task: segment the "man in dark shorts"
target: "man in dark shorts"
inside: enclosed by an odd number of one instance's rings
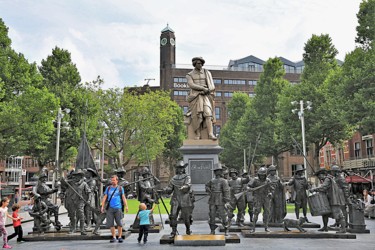
[[[106,215],[107,227],[109,227],[111,231],[112,237],[110,241],[113,244],[116,240],[116,232],[114,224],[115,220],[117,225],[118,231],[118,242],[121,243],[123,242],[122,235],[122,222],[121,222],[123,214],[121,201],[122,199],[125,209],[126,213],[128,210],[127,201],[124,193],[124,189],[118,185],[118,176],[114,175],[111,178],[111,186],[106,188],[102,202],[101,211],[104,212],[106,206],[107,212],[106,210]],[[109,204],[107,205],[107,200]]]

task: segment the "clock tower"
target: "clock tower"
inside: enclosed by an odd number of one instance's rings
[[[175,66],[176,61],[175,54],[175,46],[176,44],[174,31],[170,28],[168,24],[167,25],[161,32],[159,43],[160,41],[160,85],[162,89],[166,90],[171,88],[171,77],[172,70]]]

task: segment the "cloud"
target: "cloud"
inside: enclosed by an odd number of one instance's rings
[[[159,85],[159,38],[161,30],[169,23],[176,36],[176,64],[189,64],[193,56],[204,56],[208,65],[227,65],[230,59],[239,59],[252,54],[264,60],[276,56],[282,56],[292,61],[298,61],[302,59],[304,43],[314,34],[329,34],[339,52],[339,59],[343,60],[346,53],[354,49],[355,27],[357,23],[356,13],[358,12],[360,0],[319,0],[315,1],[303,0],[287,0],[283,1],[269,0],[260,1],[252,0],[208,0],[204,1],[192,0],[187,2],[180,0],[171,1],[163,0],[156,1],[114,0],[107,1],[93,0],[73,0],[59,1],[42,0],[33,2],[17,1],[3,1],[0,13],[9,29],[9,35],[13,42],[13,48],[22,53],[31,61],[35,61],[39,64],[41,60],[51,54],[53,47],[58,46],[71,52],[73,61],[77,66],[83,81],[93,81],[99,74],[105,81],[105,88],[144,85],[144,78],[155,78],[151,85]]]

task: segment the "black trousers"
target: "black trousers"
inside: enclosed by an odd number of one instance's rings
[[[18,242],[22,241],[23,239],[23,232],[21,224],[20,226],[14,227],[14,230],[15,232],[7,237],[8,241],[16,236],[18,236],[17,241]]]
[[[139,243],[142,239],[142,235],[143,237],[143,241],[146,242],[147,242],[148,233],[149,227],[149,225],[140,225],[139,232],[138,241]]]

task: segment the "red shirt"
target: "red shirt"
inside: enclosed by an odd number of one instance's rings
[[[13,220],[13,227],[16,227],[21,226],[21,221],[20,219],[18,220]],[[12,215],[13,218],[18,218],[19,216],[18,217],[18,212],[16,211],[14,211]]]

